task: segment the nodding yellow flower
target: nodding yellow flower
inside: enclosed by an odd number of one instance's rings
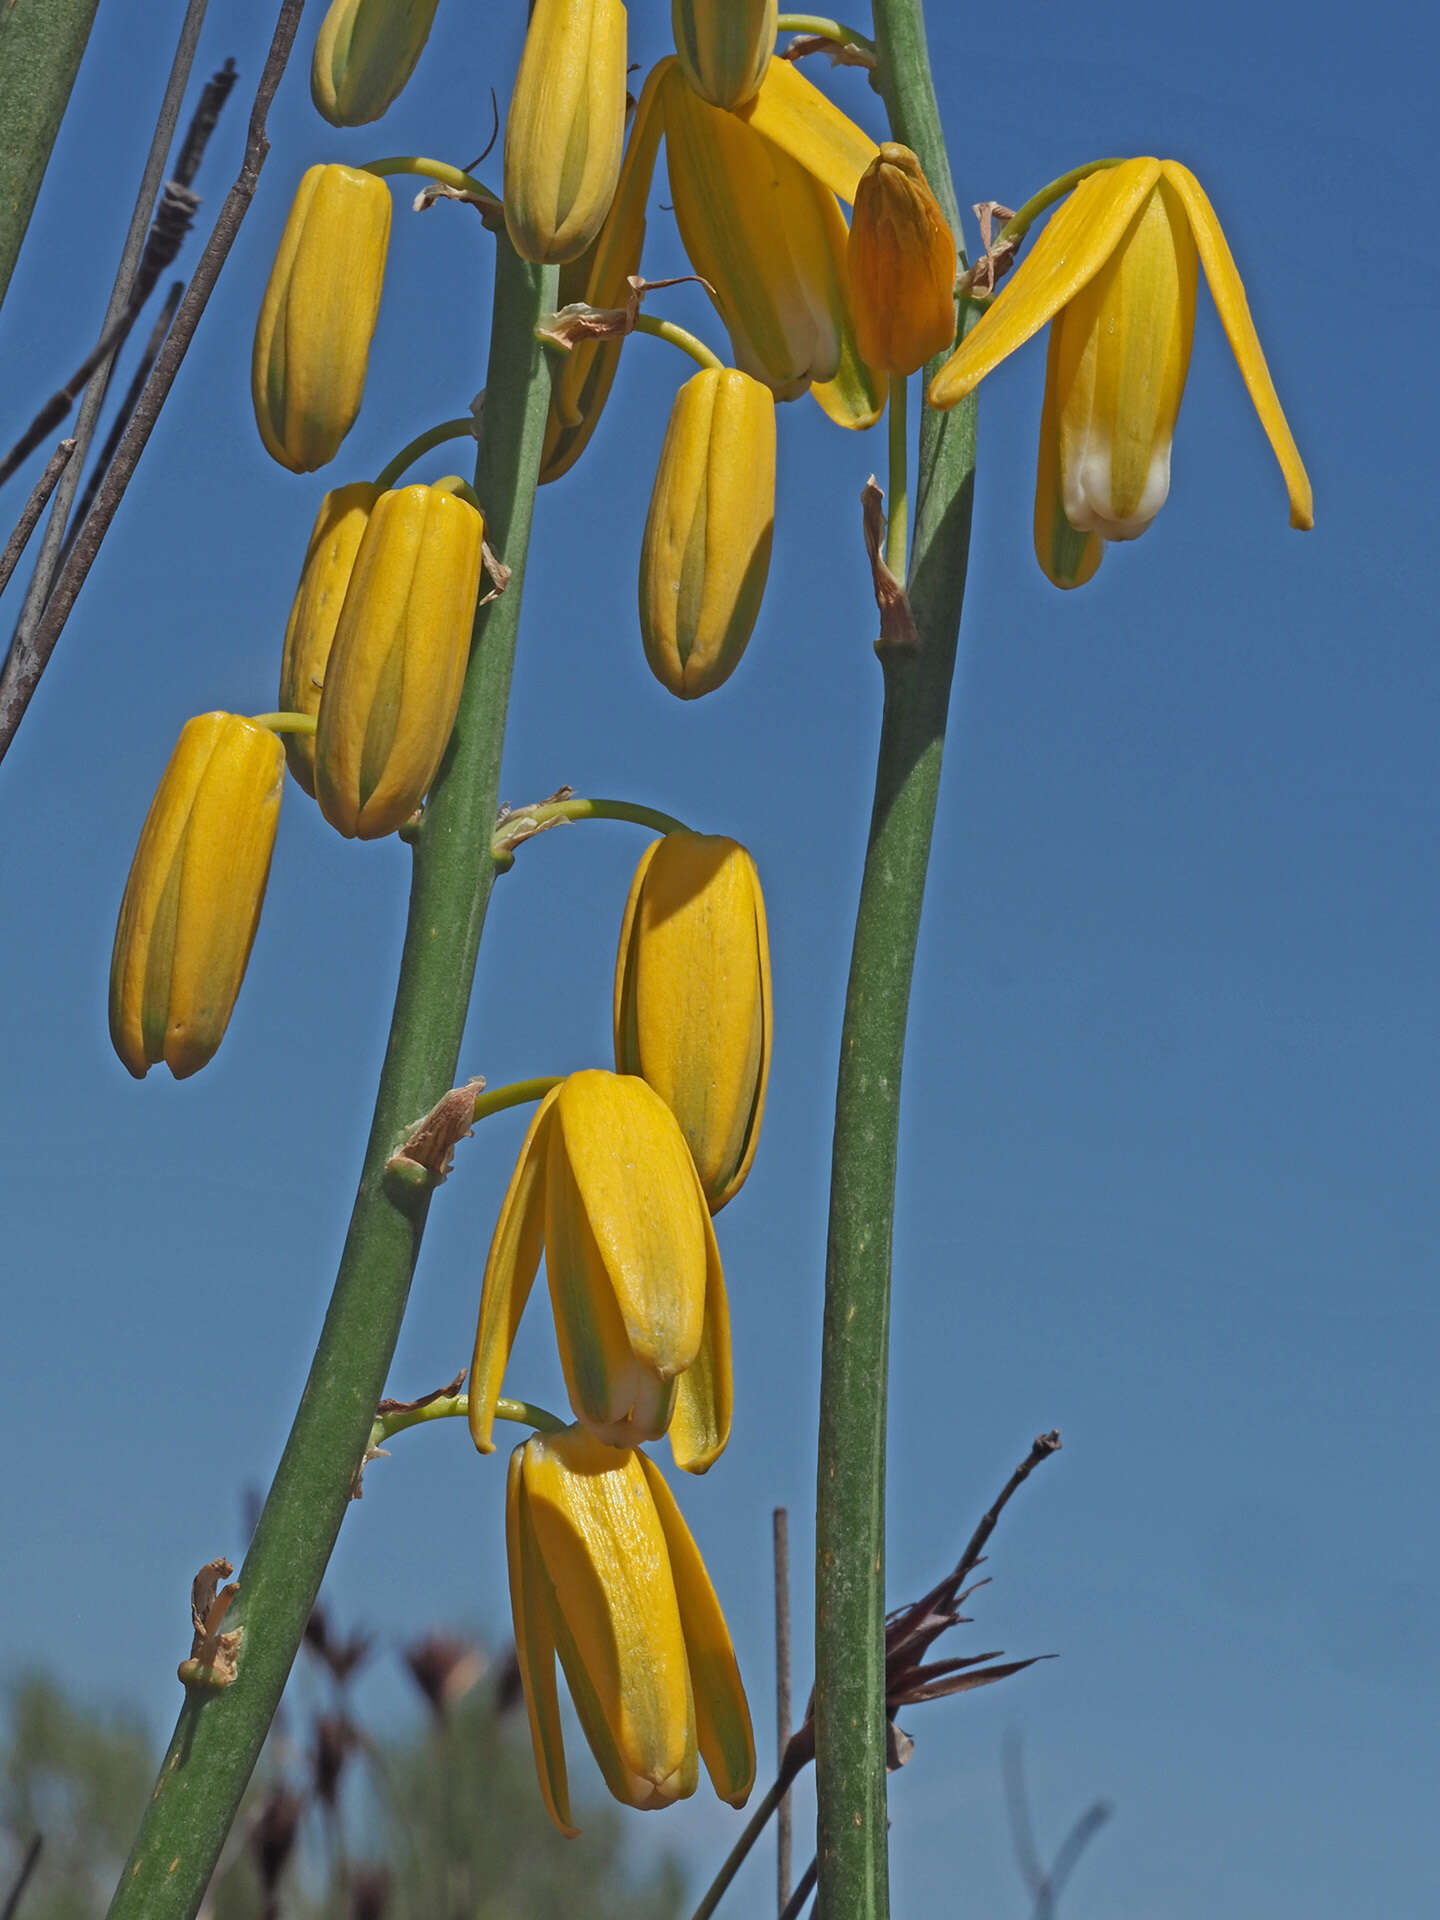
[[[121,905],[111,962],[109,1010],[111,1038],[122,1064],[138,1079],[162,1059],[177,1080],[190,1076],[211,1060],[223,1037],[245,972],[262,905],[276,832],[284,775],[284,756],[276,734],[240,716],[214,711],[191,719],[183,728],[144,822]]]
[[[773,398],[767,386],[736,370],[703,369],[677,391],[661,453],[642,543],[639,576],[639,613],[646,658],[658,680],[681,699],[697,698],[724,683],[738,664],[754,627],[768,574],[774,515],[776,436]]]
[[[611,1794],[623,1804],[642,1810],[662,1808],[694,1793],[702,1758],[718,1796],[733,1806],[743,1805],[754,1782],[755,1759],[748,1706],[723,1614],[693,1539],[656,1465],[638,1452],[607,1447],[576,1426],[555,1434],[535,1434],[511,1455],[507,1485],[507,1550],[517,1660],[524,1688],[540,1788],[547,1811],[563,1833],[574,1838],[555,1672],[557,1653],[583,1730]]]
[[[331,647],[360,544],[380,490],[371,483],[353,483],[324,495],[309,541],[285,636],[278,701],[281,711],[317,714]],[[284,735],[284,750],[293,776],[308,795],[314,796],[315,736],[294,733]]]
[[[261,305],[252,358],[252,399],[260,437],[271,456],[294,473],[312,471],[330,462],[358,415],[381,294],[391,218],[391,196],[383,181],[370,173],[333,164],[311,167],[300,181]]]
[[[850,302],[860,357],[871,367],[891,375],[908,375],[951,345],[956,331],[955,291],[956,249],[954,239],[914,152],[901,144],[886,141],[862,177],[856,194],[847,251],[847,268]]]
[[[495,1405],[515,1333],[544,1250],[560,1357],[573,1411],[587,1429],[612,1448],[669,1435],[676,1463],[687,1471],[705,1472],[728,1442],[732,1403],[730,1333],[723,1274],[707,1204],[684,1134],[663,1099],[639,1078],[585,1069],[546,1094],[527,1134],[495,1229],[484,1277],[469,1391],[469,1429],[479,1451],[490,1453]]]
[[[507,230],[514,247],[524,258],[539,263],[564,263],[584,253],[599,230],[615,194],[622,154],[626,96],[626,11],[618,0],[535,0],[507,120],[504,154],[503,192]]]
[[[778,0],[672,0],[672,25],[679,61],[689,83],[699,95],[718,108],[732,109],[742,106],[755,97],[772,59],[776,39]]]
[[[674,831],[645,850],[631,884],[621,931],[615,981],[613,1020],[617,1072],[640,1075],[660,1094],[675,1115],[690,1148],[712,1213],[719,1211],[739,1190],[751,1169],[763,1115],[773,1027],[768,939],[764,902],[754,862],[746,849],[731,838]]]
[[[317,111],[334,127],[354,127],[380,118],[405,87],[425,46],[433,21],[437,0],[332,0],[316,40],[311,72],[311,96]]]
[[[1146,157],[1087,175],[1058,209],[1008,284],[930,384],[930,403],[951,408],[1012,351],[1051,321],[1035,515],[1036,551],[1041,567],[1058,587],[1078,586],[1095,573],[1103,541],[1133,539],[1146,530],[1168,493],[1171,441],[1188,371],[1198,276],[1202,266],[1233,353],[1285,479],[1293,528],[1313,526],[1312,491],[1262,354],[1237,268],[1210,203],[1192,173],[1177,162]]]
[[[374,839],[395,831],[410,817],[430,786],[450,738],[464,682],[481,573],[484,520],[462,481],[453,477],[431,486],[414,485],[385,493],[373,504],[358,547],[323,677],[315,742],[315,793],[325,818],[345,837]]]
[[[669,186],[682,242],[696,272],[707,282],[730,335],[737,366],[768,385],[779,400],[796,398],[813,382],[831,381],[840,366],[843,333],[848,321],[844,267],[846,227],[834,194],[809,169],[738,116],[710,106],[672,68],[663,94]]]

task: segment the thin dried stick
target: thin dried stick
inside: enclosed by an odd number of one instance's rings
[[[44,507],[75,450],[76,443],[74,437],[63,440],[58,444],[29,497],[17,523],[0,556],[0,595],[4,591]]]
[[[253,196],[269,147],[265,121],[292,47],[304,0],[284,0],[252,109],[243,163],[212,230],[168,336],[93,507],[58,578],[35,631],[22,647],[20,634],[0,682],[0,760],[8,750],[155,425]]]
[[[791,1732],[792,1707],[791,1688],[791,1636],[788,1525],[788,1509],[780,1506],[772,1511],[775,1596],[776,1692],[777,1771],[782,1771]],[[789,1900],[792,1865],[792,1805],[788,1791],[781,1798],[777,1811],[777,1909],[783,1916]]]

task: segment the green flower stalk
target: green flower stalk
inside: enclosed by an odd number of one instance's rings
[[[607,1446],[578,1426],[556,1434],[538,1433],[513,1451],[507,1483],[507,1544],[516,1651],[525,1693],[541,1792],[549,1815],[563,1833],[574,1838],[555,1676],[557,1654],[589,1745],[613,1797],[632,1808],[658,1809],[694,1794],[701,1758],[720,1798],[742,1806],[754,1782],[755,1756],[749,1711],[722,1611],[692,1537],[656,1465],[639,1452]]]

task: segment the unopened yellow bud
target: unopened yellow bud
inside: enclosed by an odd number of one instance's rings
[[[582,254],[597,234],[614,197],[621,162],[626,98],[626,11],[618,0],[535,0],[507,121],[503,183],[506,226],[513,245],[524,258],[539,263],[564,263]]]
[[[222,1039],[243,979],[263,902],[283,790],[284,758],[277,735],[233,713],[211,712],[185,723],[145,820],[121,905],[111,963],[109,1010],[111,1038],[121,1062],[138,1079],[162,1059],[177,1080],[190,1076],[210,1061]]]
[[[556,1434],[536,1434],[513,1452],[509,1468],[506,1509],[508,1562],[517,1660],[526,1698],[540,1788],[548,1813],[563,1833],[573,1836],[555,1666],[558,1653],[586,1737],[612,1796],[626,1805],[648,1811],[693,1795],[702,1758],[718,1796],[733,1806],[744,1804],[754,1780],[754,1747],[749,1711],[724,1616],[689,1529],[656,1466],[637,1451],[609,1447],[574,1427]]]
[[[657,678],[678,698],[695,698],[721,685],[739,663],[758,614],[768,572],[774,515],[776,440],[773,398],[768,388],[738,370],[704,369],[684,384],[676,395],[661,454],[642,544],[639,580],[640,621],[646,657]]]
[[[382,116],[406,85],[427,41],[438,0],[333,0],[317,36],[311,71],[311,95],[317,111],[334,127],[351,127],[370,123]]]
[[[354,483],[325,494],[311,534],[286,631],[277,705],[283,711],[317,715],[332,643],[360,544],[380,490],[371,483]],[[314,796],[315,736],[288,732],[284,737],[285,753],[293,776],[307,793]]]
[[[773,54],[777,30],[778,0],[672,0],[672,24],[679,61],[692,88],[714,106],[727,109],[741,107],[758,92]]]
[[[295,472],[313,471],[332,460],[358,414],[381,293],[391,217],[390,193],[382,180],[369,173],[333,164],[309,168],[300,182],[261,305],[252,358],[252,397],[258,429],[266,449],[279,463]]]
[[[478,1450],[490,1453],[495,1406],[517,1327],[544,1251],[560,1356],[572,1408],[584,1426],[608,1446],[628,1446],[669,1433],[676,1463],[692,1473],[706,1471],[727,1445],[733,1408],[728,1305],[714,1229],[690,1151],[676,1119],[659,1094],[637,1077],[584,1069],[547,1093],[526,1136],[496,1227],[485,1270],[469,1388],[469,1428]]]
[[[847,250],[847,270],[851,312],[861,359],[872,368],[893,375],[907,375],[952,344],[956,328],[955,294],[956,248],[952,234],[914,153],[903,145],[887,141],[863,175],[856,194]]]
[[[687,1140],[712,1214],[738,1193],[751,1168],[763,1115],[772,1037],[770,967],[764,902],[754,862],[745,848],[730,838],[675,831],[646,849],[632,882],[620,936],[614,995],[614,1043],[617,1072],[639,1075],[667,1102]]]
[[[448,743],[463,686],[482,565],[483,517],[458,491],[465,483],[451,478],[431,487],[416,485],[385,493],[375,502],[359,545],[326,667],[315,744],[315,792],[323,814],[345,836],[371,840],[397,830],[413,813],[428,789]]]

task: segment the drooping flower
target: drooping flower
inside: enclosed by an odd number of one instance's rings
[[[666,1100],[685,1134],[712,1212],[717,1212],[739,1191],[751,1168],[763,1116],[773,1025],[767,928],[763,897],[753,859],[739,842],[722,837],[674,831],[645,850],[632,882],[621,931],[614,992],[614,1040],[617,1071],[640,1075]]]
[[[316,109],[332,126],[349,127],[367,124],[381,117],[405,87],[425,46],[433,21],[438,0],[332,0],[317,36],[311,68],[311,96]]]
[[[697,698],[723,684],[739,663],[757,618],[768,573],[774,517],[776,436],[773,395],[762,383],[735,369],[702,369],[677,391],[660,458],[642,542],[639,573],[639,616],[646,657],[658,680],[681,699]]]
[[[507,119],[503,187],[506,227],[514,247],[526,259],[540,263],[563,263],[582,255],[596,236],[614,197],[622,156],[626,94],[626,10],[619,0],[535,0]]]
[[[545,1096],[527,1134],[496,1225],[484,1276],[469,1390],[469,1429],[480,1452],[493,1451],[492,1424],[506,1363],[543,1249],[561,1364],[573,1410],[583,1425],[609,1446],[624,1447],[669,1433],[675,1461],[686,1471],[705,1472],[728,1442],[732,1404],[730,1333],[723,1274],[704,1192],[680,1126],[660,1095],[637,1077],[587,1070],[574,1073]]]
[[[913,151],[897,143],[887,141],[859,180],[846,253],[851,311],[861,358],[874,369],[892,375],[908,375],[951,345],[956,329],[955,292],[956,249],[954,239]]]
[[[672,25],[679,61],[689,84],[712,105],[726,110],[741,107],[755,96],[772,59],[777,31],[778,0],[672,0]]]
[[[383,180],[363,170],[333,164],[310,167],[300,181],[261,304],[252,357],[252,402],[261,439],[274,459],[295,473],[313,471],[331,461],[358,414],[382,289],[391,217],[391,196]]]
[[[1099,566],[1102,541],[1133,539],[1146,530],[1168,493],[1172,436],[1188,372],[1199,267],[1203,269],[1233,353],[1285,479],[1293,528],[1313,526],[1312,492],[1262,354],[1238,271],[1210,203],[1192,173],[1176,161],[1140,158],[1087,175],[1052,216],[1028,256],[930,385],[930,403],[951,408],[1013,350],[1051,322],[1035,511],[1036,553],[1042,568],[1058,587],[1081,585]]]
[[[694,1793],[702,1758],[719,1797],[742,1806],[753,1784],[755,1760],[749,1711],[723,1614],[692,1537],[659,1471],[642,1453],[605,1446],[578,1426],[553,1434],[535,1434],[512,1453],[507,1484],[507,1544],[516,1651],[526,1698],[540,1787],[547,1810],[561,1831],[573,1837],[555,1671],[557,1653],[582,1727],[611,1794],[625,1805],[657,1809]]]
[[[361,541],[381,490],[369,483],[354,483],[325,493],[312,530],[285,634],[278,701],[281,711],[317,714],[334,636]],[[291,732],[283,737],[286,757],[293,776],[308,795],[314,796],[315,736]]]
[[[452,476],[431,486],[414,485],[385,493],[373,504],[358,547],[324,673],[315,740],[315,793],[325,818],[344,836],[372,840],[398,830],[420,804],[439,766],[451,733],[464,682],[482,566],[483,518],[464,482]]]
[[[185,723],[144,822],[121,905],[111,963],[109,1010],[111,1038],[121,1062],[138,1079],[162,1059],[177,1080],[190,1076],[212,1059],[226,1030],[245,972],[262,906],[277,826],[286,763],[276,734],[234,713],[211,712]]]

